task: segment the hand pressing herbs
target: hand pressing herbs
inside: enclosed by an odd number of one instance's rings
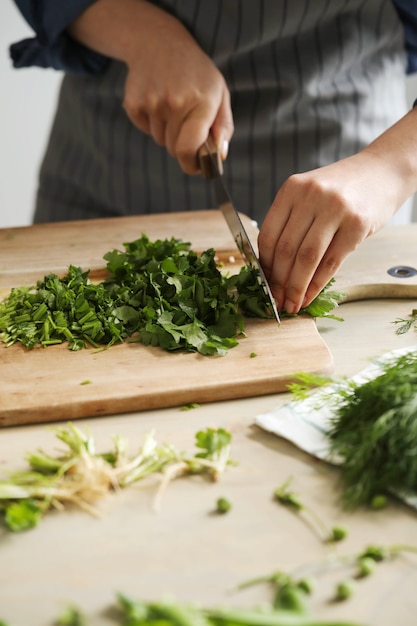
[[[176,476],[200,474],[208,475],[212,480],[217,480],[227,467],[233,463],[230,457],[231,435],[227,430],[210,428],[196,433],[196,446],[199,451],[190,457],[168,444],[158,444],[153,433],[147,434],[137,454],[133,456],[128,455],[127,442],[118,435],[113,438],[113,449],[103,453],[96,453],[94,439],[90,434],[69,423],[67,427],[57,429],[56,438],[67,446],[63,453],[55,457],[41,450],[27,455],[30,470],[11,472],[7,480],[0,481],[0,512],[8,529],[17,532],[27,530],[36,526],[46,512],[52,509],[63,510],[66,504],[73,504],[93,515],[97,515],[96,502],[112,491],[123,489],[153,474],[160,477],[160,487],[156,495],[159,503],[162,491]]]
[[[54,274],[47,275],[33,287],[16,287],[0,305],[0,337],[9,346],[17,342],[30,349],[39,345],[45,347],[66,342],[70,350],[79,350],[88,346],[97,348],[134,338],[146,345],[158,346],[169,351],[179,350],[196,351],[205,355],[223,355],[238,343],[237,337],[244,334],[244,316],[265,318],[272,317],[264,293],[259,284],[256,269],[244,266],[237,275],[224,276],[216,265],[214,249],[210,249],[199,255],[190,249],[190,244],[176,239],[151,241],[143,234],[139,240],[124,244],[125,251],[112,250],[106,254],[108,279],[96,285],[90,280],[89,271],[70,265],[66,275],[61,278]],[[309,306],[300,312],[314,316],[334,317],[329,313],[336,307],[341,294],[326,288]]]

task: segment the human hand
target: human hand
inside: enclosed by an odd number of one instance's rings
[[[169,13],[145,0],[100,0],[91,4],[69,27],[68,31],[71,36],[85,45],[101,53],[124,62],[128,67],[123,104],[125,111],[134,125],[151,136],[160,145],[165,146],[170,154],[178,160],[185,173],[194,174],[199,171],[197,152],[206,140],[210,132],[216,143],[222,158],[226,158],[228,144],[234,131],[229,91],[223,76],[210,59],[203,51],[182,23]]]
[[[154,23],[151,40],[140,39],[140,51],[132,49],[127,57],[128,71],[123,105],[132,123],[144,132],[152,136],[159,145],[165,146],[170,154],[178,160],[184,172],[195,175],[199,170],[197,152],[211,132],[223,159],[227,154],[227,147],[233,132],[233,120],[228,89],[223,76],[182,25],[169,14],[159,10]]]
[[[296,313],[302,307],[308,305],[334,275],[346,257],[367,237],[383,226],[392,216],[401,203],[397,190],[400,183],[397,175],[387,164],[371,151],[365,151],[354,156],[312,171],[291,176],[279,190],[261,228],[258,241],[260,261],[279,309],[284,309],[289,313]]]

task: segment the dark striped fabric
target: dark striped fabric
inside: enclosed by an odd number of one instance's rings
[[[181,19],[205,51],[210,55],[225,77],[231,93],[235,130],[225,168],[227,183],[238,209],[261,223],[279,187],[290,174],[322,166],[356,152],[406,112],[404,32],[390,0],[165,0],[154,2]],[[39,222],[163,212],[200,210],[215,206],[210,187],[200,176],[190,177],[183,174],[174,159],[130,123],[121,106],[125,76],[125,66],[114,61],[102,76],[66,76],[63,81],[55,119],[41,171],[35,221]]]

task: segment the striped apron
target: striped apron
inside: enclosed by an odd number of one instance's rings
[[[402,26],[390,0],[163,0],[154,2],[180,19],[222,72],[230,89],[235,128],[224,172],[231,194],[239,210],[261,223],[279,188],[290,174],[319,167],[357,152],[406,112],[404,35]],[[126,69],[123,63],[113,62],[103,74],[88,76],[65,75],[62,83],[54,122],[41,168],[34,221],[40,222],[206,209],[215,206],[210,186],[201,176],[190,177],[182,173],[176,160],[131,124],[122,107]]]

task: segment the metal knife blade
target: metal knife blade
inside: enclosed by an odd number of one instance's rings
[[[232,201],[222,176],[223,169],[221,159],[214,141],[211,136],[200,149],[198,157],[201,170],[204,177],[210,179],[212,182],[218,207],[222,213],[235,240],[237,246],[247,264],[256,270],[259,282],[264,292],[272,312],[278,324],[280,324],[280,319],[276,304],[266,278],[247,233],[244,227],[239,214]]]

